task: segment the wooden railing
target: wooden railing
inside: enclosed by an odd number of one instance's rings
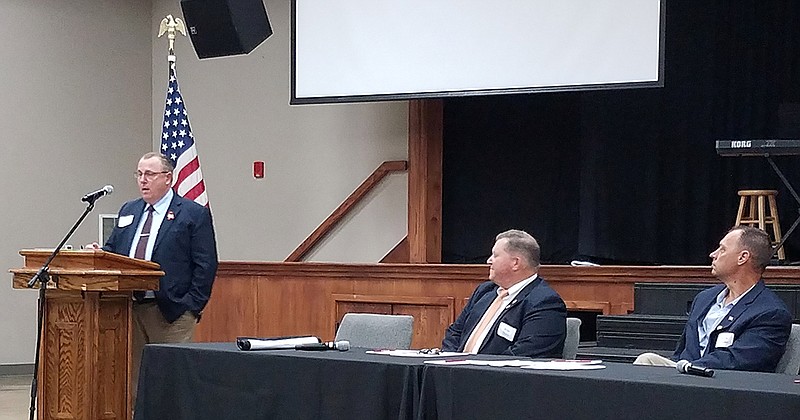
[[[313,249],[360,201],[390,173],[404,171],[408,169],[408,161],[385,161],[366,179],[304,240],[285,260],[285,262],[298,262],[302,261],[303,257],[310,253]]]

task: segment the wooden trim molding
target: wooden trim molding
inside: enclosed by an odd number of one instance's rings
[[[406,263],[410,262],[409,253],[408,237],[406,236],[388,253],[381,259],[380,263]]]
[[[449,307],[453,305],[453,298],[449,297],[406,296],[378,295],[337,294],[332,294],[332,298],[334,302],[347,302],[370,303],[409,304],[424,305],[447,306]]]
[[[426,278],[449,279],[460,281],[466,281],[478,279],[485,279],[488,274],[488,266],[465,264],[461,265],[431,264],[338,263],[318,262],[265,262],[221,261],[217,273],[218,280],[222,278],[241,276],[272,277],[278,277],[327,278],[343,278],[347,279],[364,278],[398,278],[419,279]]]
[[[594,311],[602,313],[603,315],[607,315],[611,314],[612,310],[612,305],[608,302],[589,301],[585,301],[567,300],[565,304],[568,310]]]
[[[385,161],[351,193],[287,258],[285,262],[299,262],[327,235],[334,229],[339,222],[344,219],[347,214],[389,174],[393,172],[406,171],[408,168],[408,161]]]
[[[489,265],[481,264],[430,264],[303,262],[273,262],[221,261],[217,273],[218,277],[241,276],[284,276],[288,275],[305,277],[382,278],[390,277],[421,278],[438,278],[468,281],[487,278]],[[566,265],[542,265],[539,274],[549,282],[580,282],[625,283],[648,282],[706,283],[713,284],[719,282],[711,275],[709,266],[620,266],[574,267]],[[764,277],[768,284],[800,284],[800,267],[788,266],[778,267],[767,267]]]

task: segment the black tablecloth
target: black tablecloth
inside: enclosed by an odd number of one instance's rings
[[[717,371],[713,379],[681,374],[673,368],[606,363],[607,369],[579,371],[538,371],[515,368],[495,368],[472,366],[425,366],[419,419],[700,419],[704,420],[717,419],[800,419],[800,385],[793,382],[795,377],[785,375],[727,371]]]
[[[173,345],[146,345],[143,354],[135,413],[136,420],[167,419],[174,420],[227,419],[412,419],[418,409],[422,366],[422,360],[364,354],[364,349],[347,351],[308,352],[291,350],[239,351],[233,343],[201,343]]]
[[[588,371],[536,371],[517,368],[424,365],[422,359],[365,354],[364,349],[353,349],[347,352],[306,352],[291,350],[243,352],[232,343],[203,343],[199,344],[149,345],[144,349],[135,414],[135,420],[166,419],[489,419],[743,419],[800,419],[800,385],[793,382],[795,377],[785,375],[724,371],[718,371],[713,379],[683,375],[672,368],[636,366],[606,362],[607,369]]]

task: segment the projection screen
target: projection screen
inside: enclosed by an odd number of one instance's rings
[[[663,86],[664,0],[297,0],[293,0],[292,21],[292,104],[354,102],[530,92]]]

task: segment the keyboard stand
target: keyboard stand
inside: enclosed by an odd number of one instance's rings
[[[773,248],[773,252],[777,252],[783,245],[800,223],[800,197],[779,168],[774,162],[772,158],[769,154],[764,154],[765,157],[772,167],[774,171],[778,176],[794,198],[798,205],[798,216],[794,222],[778,244]]]

